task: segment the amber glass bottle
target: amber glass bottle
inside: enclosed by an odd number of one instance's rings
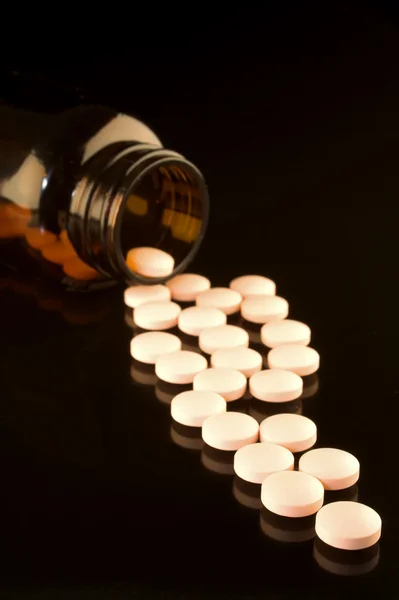
[[[134,247],[149,246],[165,250],[175,259],[174,274],[183,270],[194,256],[203,238],[208,218],[208,195],[203,176],[197,168],[178,153],[163,148],[159,139],[146,125],[130,116],[103,107],[85,106],[53,116],[24,112],[7,107],[0,107],[0,259],[3,266],[15,269],[43,270],[60,281],[66,288],[82,290],[106,286],[118,280],[128,282],[157,283],[162,280],[144,278],[130,269],[126,262],[127,252]]]

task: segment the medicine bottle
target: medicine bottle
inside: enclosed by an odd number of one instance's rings
[[[173,275],[185,269],[197,251],[204,235],[208,217],[208,193],[202,174],[195,166],[178,153],[164,148],[158,138],[146,125],[132,117],[103,107],[84,106],[53,116],[25,112],[7,107],[0,107],[0,261],[5,264],[28,262],[32,270],[38,264],[54,276],[68,289],[85,289],[106,286],[118,280],[133,283],[159,283],[163,279],[143,277],[130,268],[126,260],[129,250],[136,247],[156,247],[173,256],[175,267]]]

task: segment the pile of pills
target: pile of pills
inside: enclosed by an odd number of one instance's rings
[[[335,448],[313,448],[317,441],[317,426],[312,420],[301,414],[301,399],[307,396],[303,378],[314,375],[319,370],[320,360],[318,352],[310,347],[311,331],[307,324],[288,318],[289,306],[286,300],[276,295],[276,285],[271,279],[258,275],[241,276],[231,281],[229,287],[213,287],[206,277],[189,273],[175,276],[165,285],[134,286],[125,290],[125,304],[133,310],[133,323],[146,332],[135,335],[131,343],[131,354],[136,361],[155,366],[155,373],[160,383],[189,384],[193,389],[167,395],[160,389],[162,400],[169,402],[173,423],[171,431],[172,438],[182,445],[180,427],[191,428],[186,448],[203,448],[202,459],[204,465],[213,470],[236,475],[233,490],[235,497],[250,507],[262,508],[261,528],[276,535],[276,526],[268,521],[268,515],[305,525],[293,528],[299,532],[295,539],[312,539],[312,530],[323,543],[340,550],[362,550],[375,545],[381,534],[381,518],[372,508],[354,501],[334,501],[324,506],[324,490],[347,490],[359,480],[360,463],[351,453]],[[164,260],[152,265],[153,257],[149,255],[149,266],[145,267],[145,252],[132,252],[129,261],[148,276],[158,276],[174,265]],[[260,326],[260,342],[268,349],[266,358],[250,346],[250,336],[244,327],[246,321]],[[191,338],[193,351],[183,349],[179,335],[164,330],[177,329]],[[231,409],[242,398],[248,399],[253,409],[249,413]],[[241,311],[241,326],[231,323],[231,315],[238,315]],[[245,485],[258,487],[257,495],[245,493]],[[181,309],[178,302],[191,302],[195,305]],[[215,451],[226,458],[215,461]],[[306,519],[316,517],[312,527]],[[317,389],[317,383],[311,382],[309,387]],[[301,453],[299,460],[295,460],[295,453]],[[264,411],[254,406],[266,406]],[[291,408],[297,401],[299,408]]]

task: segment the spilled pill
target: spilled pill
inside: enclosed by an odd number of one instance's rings
[[[270,279],[266,277],[258,275],[246,275],[235,278],[231,281],[229,286],[231,289],[240,293],[243,298],[256,295],[275,295],[276,291],[276,284]]]
[[[285,369],[303,377],[313,374],[319,369],[320,363],[320,357],[317,351],[309,347],[296,344],[288,344],[273,348],[268,354],[267,358],[269,369]]]
[[[237,450],[243,446],[256,442],[258,438],[259,428],[257,421],[248,415],[237,412],[226,412],[208,417],[204,422],[202,428],[202,436],[205,443],[214,448],[226,451],[233,451]]]
[[[252,483],[261,484],[267,477],[273,473],[288,470],[293,470],[294,466],[294,456],[289,450],[275,444],[265,443],[254,443],[241,448],[235,453],[234,460],[234,470],[236,474],[244,480]]]
[[[193,384],[194,390],[203,391],[211,391],[219,394],[227,401],[233,401],[242,397],[245,393],[247,385],[246,377],[240,372],[236,370],[227,368],[209,368],[199,373],[194,377]]]
[[[302,394],[303,384],[301,377],[288,371],[282,370],[264,370],[252,375],[249,380],[249,390],[252,396],[259,400],[270,402],[288,402],[297,399]]]
[[[166,301],[164,302],[150,302],[143,304],[141,304],[134,309],[133,317],[135,324],[143,329],[154,330],[161,330],[170,329],[176,326],[181,309],[179,305],[170,301]]]
[[[171,403],[171,414],[174,420],[183,425],[193,427],[202,427],[204,420],[212,415],[221,413],[226,411],[226,401],[222,396],[216,393],[208,391],[203,391],[190,390],[181,393],[174,397]]]
[[[203,330],[199,336],[199,346],[202,351],[208,354],[212,354],[220,349],[240,347],[248,347],[249,343],[249,337],[247,331],[237,326],[231,325],[220,325],[222,326],[213,327]]]
[[[311,335],[311,330],[307,325],[301,322],[289,319],[268,322],[261,329],[261,339],[263,344],[270,348],[273,348],[285,344],[294,344],[307,345],[310,343]]]
[[[242,298],[240,294],[232,289],[220,287],[215,287],[200,293],[196,298],[196,304],[201,307],[210,306],[218,308],[223,311],[227,315],[233,314],[239,311],[242,300]]]
[[[196,300],[198,294],[209,289],[211,285],[210,280],[201,275],[189,273],[186,273],[177,275],[168,281],[166,284],[170,291],[172,299],[181,302],[192,302]]]
[[[129,269],[145,277],[159,278],[168,276],[174,271],[174,260],[171,255],[157,248],[151,247],[137,247],[128,251],[126,258],[126,263]]]

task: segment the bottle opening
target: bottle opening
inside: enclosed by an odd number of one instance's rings
[[[138,180],[134,181],[124,198],[124,205],[121,210],[119,235],[121,256],[127,277],[147,281],[162,280],[167,276],[183,270],[196,251],[202,239],[208,217],[208,200],[207,191],[201,175],[194,166],[186,162],[162,159],[159,163],[148,168]],[[131,260],[132,251],[137,248],[149,248],[159,250],[173,258],[169,263],[171,267],[170,273],[162,273],[144,268]]]

